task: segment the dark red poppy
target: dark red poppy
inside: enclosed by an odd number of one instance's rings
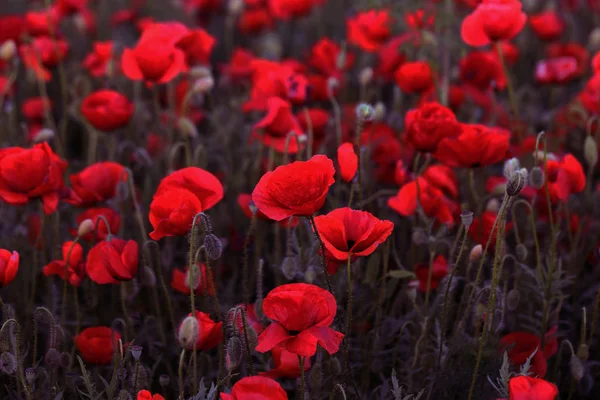
[[[537,335],[526,332],[514,332],[501,337],[499,345],[499,352],[507,351],[510,362],[516,367],[522,366],[533,353],[534,351],[538,350],[532,359],[530,371],[533,375],[544,377],[547,371],[547,362],[541,347],[541,340]]]
[[[332,40],[328,38],[322,38],[312,47],[309,61],[310,65],[320,73],[328,77],[340,77],[342,72],[348,70],[354,65],[355,57],[353,53],[346,51],[343,52],[340,46]]]
[[[252,218],[253,214],[249,204],[252,202],[252,194],[240,194],[237,199],[238,204],[244,213],[248,218]],[[290,217],[292,218],[285,219],[278,222],[281,226],[286,227],[296,227],[299,223],[299,217]],[[259,210],[256,210],[256,218],[268,221],[273,221],[265,215]]]
[[[135,400],[166,400],[163,396],[159,394],[155,394],[153,395],[150,391],[146,390],[140,390],[137,395],[137,399]]]
[[[428,167],[422,175],[422,177],[435,187],[441,190],[446,195],[453,200],[457,200],[459,195],[458,180],[452,168],[442,164],[437,164]]]
[[[40,121],[44,120],[46,112],[51,110],[53,106],[52,102],[49,99],[41,97],[33,97],[29,98],[22,103],[21,110],[23,116],[29,120],[34,121]]]
[[[448,274],[449,270],[447,259],[442,255],[438,255],[434,260],[432,266],[432,275],[430,283],[430,290],[436,289],[445,276]],[[419,264],[415,266],[415,274],[419,282],[418,290],[423,293],[427,292],[427,285],[429,277],[429,264]]]
[[[33,71],[39,79],[46,81],[50,80],[52,75],[49,69],[55,66],[65,58],[69,48],[68,42],[59,39],[55,40],[45,36],[33,39],[30,43],[21,45],[19,49],[21,56],[26,67]]]
[[[0,249],[0,287],[4,287],[14,280],[18,271],[19,267],[19,262],[20,258],[19,253],[15,251],[11,251],[4,249]]]
[[[259,376],[253,376],[251,377],[246,377],[235,383],[230,394],[220,393],[220,400],[244,400],[248,399],[259,400],[287,400],[288,398],[287,394],[277,381],[270,378]]]
[[[249,78],[252,76],[253,70],[251,66],[252,62],[255,58],[251,52],[243,48],[235,48],[232,53],[229,63],[221,66],[221,72],[235,82]]]
[[[171,287],[178,292],[190,296],[189,267],[185,266],[185,271],[178,269],[173,269],[171,283]],[[209,277],[208,270],[205,264],[197,264],[200,272],[197,285],[194,291],[195,295],[213,295],[212,287],[208,278]],[[214,277],[211,270],[210,275]]]
[[[127,281],[133,279],[137,271],[138,265],[138,243],[132,240],[128,241],[114,237],[109,240],[101,241],[91,248],[87,256],[86,271],[91,280],[98,284],[116,284],[122,281]]]
[[[401,186],[405,184],[409,178],[409,172],[404,163],[402,160],[398,160],[396,163],[394,175],[394,183],[399,186]]]
[[[245,9],[238,19],[237,26],[238,30],[243,34],[256,34],[268,29],[270,29],[274,26],[274,22],[273,18],[266,7],[261,7],[257,8],[251,8]]]
[[[163,178],[155,193],[155,197],[168,190],[179,188],[189,190],[199,201],[203,211],[208,210],[218,203],[223,197],[223,186],[216,176],[207,171],[197,167],[187,167],[176,171]]]
[[[542,40],[551,41],[559,38],[564,29],[565,25],[557,12],[548,10],[538,14],[532,15],[529,18],[530,25],[537,36]]]
[[[589,61],[589,54],[586,48],[578,43],[572,42],[567,43],[554,43],[547,46],[546,53],[549,58],[556,58],[569,57],[575,59],[577,67],[573,75],[576,77],[581,77],[587,72]]]
[[[463,41],[469,45],[478,47],[502,40],[509,40],[516,36],[523,28],[526,22],[527,18],[526,14],[522,11],[522,5],[520,1],[516,0],[483,0],[472,13],[463,20],[461,28],[461,34]]]
[[[76,286],[80,285],[85,274],[85,267],[83,253],[83,249],[81,245],[72,241],[67,241],[62,246],[62,260],[55,260],[51,262],[43,268],[43,274],[46,276],[57,275],[62,279],[68,281],[71,285]]]
[[[347,142],[344,143],[338,148],[337,153],[338,164],[341,177],[344,181],[349,182],[353,179],[356,174],[358,166],[358,157],[354,150],[354,144]]]
[[[266,352],[279,345],[286,350],[297,355],[307,357],[313,356],[316,352],[318,344],[330,354],[335,354],[338,350],[344,335],[330,328],[337,311],[336,300],[330,292],[314,285],[301,283],[295,283],[282,285],[270,291],[263,301],[263,313],[273,321],[259,336],[256,350],[260,352]]]
[[[25,21],[23,17],[19,15],[6,15],[1,17],[0,18],[0,43],[3,43],[9,40],[19,43],[22,35],[25,29]]]
[[[396,133],[388,124],[382,123],[369,123],[363,130],[361,137],[361,145],[366,146],[371,148],[371,159],[375,164],[375,177],[377,182],[391,184],[395,183],[396,166],[399,159],[407,162],[414,156],[414,149],[411,144],[399,140]]]
[[[406,55],[402,48],[407,43],[411,41],[414,46],[419,45],[418,40],[412,31],[394,37],[378,49],[378,65],[374,73],[388,81],[392,81],[394,78],[394,74],[406,60]]]
[[[558,57],[538,61],[535,68],[535,77],[537,82],[544,84],[564,84],[577,76],[578,65],[576,60],[572,57]]]
[[[309,15],[316,4],[320,3],[320,0],[268,0],[269,10],[274,17],[281,20],[286,20],[295,19]]]
[[[320,148],[326,137],[330,119],[330,115],[328,111],[322,108],[310,108],[297,112],[296,118],[301,127],[301,131],[308,133],[310,128],[313,135],[313,144],[312,149],[314,153],[318,153]]]
[[[433,156],[447,165],[452,167],[473,168],[483,166],[492,165],[503,160],[507,153],[510,143],[510,133],[500,128],[491,128],[486,126],[474,124],[463,124],[463,131],[458,137],[450,138],[446,138],[440,141]]]
[[[28,11],[25,15],[25,29],[27,34],[34,37],[43,36],[51,37],[52,32],[57,32],[58,25],[60,17],[55,7],[50,8],[38,11]]]
[[[78,335],[74,337],[74,341],[77,348],[83,359],[88,363],[104,365],[112,362],[113,355],[117,348],[121,335],[117,332],[108,327],[97,326],[99,327],[90,327],[85,329]]]
[[[87,0],[57,0],[54,6],[61,17],[65,17],[74,14],[78,13],[85,9],[87,4]]]
[[[333,94],[334,98],[339,93],[340,85],[330,85],[331,80],[324,76],[317,74],[309,74],[307,77],[307,81],[310,89],[309,93],[311,101],[328,101]]]
[[[103,42],[94,42],[92,52],[87,55],[82,63],[83,67],[87,69],[92,76],[97,77],[103,77],[110,73],[115,71],[115,65],[118,61],[113,58],[113,48],[114,46],[112,41],[107,41]]]
[[[121,182],[127,182],[127,173],[123,165],[113,162],[98,162],[87,167],[78,173],[70,175],[69,179],[73,189],[80,199],[79,206],[84,207],[88,207],[113,198],[116,193],[117,185]]]
[[[259,373],[259,376],[263,376],[275,379],[282,377],[294,379],[300,377],[300,373],[301,373],[298,355],[290,352],[281,346],[276,346],[271,350],[271,354],[274,366],[274,368],[268,371]],[[310,358],[307,358],[304,364],[304,369],[306,373],[311,368]]]
[[[433,89],[433,73],[429,64],[424,61],[416,61],[414,62],[406,62],[399,66],[394,75],[395,83],[406,93],[423,93]]]
[[[534,378],[529,376],[519,375],[520,376],[512,377],[509,381],[509,400],[555,400],[559,392],[557,387],[554,384],[542,379]]]
[[[586,183],[586,176],[580,163],[572,154],[568,154],[558,160],[547,160],[547,164],[546,185],[548,185],[551,200],[553,203],[559,201],[566,201],[571,194],[579,193],[585,189]],[[540,189],[540,196],[546,196],[546,191],[545,186]]]
[[[119,213],[107,207],[99,207],[95,208],[89,208],[80,213],[76,218],[76,222],[78,226],[85,220],[88,219],[92,220],[96,228],[95,232],[86,234],[81,237],[83,241],[89,241],[87,242],[106,240],[110,232],[113,235],[118,233],[120,227],[121,221]],[[76,237],[77,234],[77,229],[73,229],[69,232]],[[108,221],[109,227],[106,226],[105,220]]]
[[[520,56],[520,50],[516,45],[509,41],[499,41],[499,46],[502,51],[503,58],[507,66],[511,66],[515,65],[518,60]],[[498,55],[498,53],[496,50],[495,54]]]
[[[435,102],[423,104],[419,109],[409,110],[405,116],[405,120],[406,140],[417,150],[423,152],[434,152],[437,148],[441,140],[459,136],[463,130],[462,126],[457,120],[453,112],[449,109]]]
[[[150,205],[149,219],[154,230],[148,235],[154,240],[159,240],[166,236],[185,236],[191,229],[193,220],[195,216],[203,210],[201,200],[187,189],[175,187],[163,190],[160,193],[156,193]]]
[[[46,142],[36,145],[32,148],[26,149],[18,147],[11,147],[0,149],[0,200],[13,205],[22,205],[27,204],[31,198],[41,198],[45,214],[51,214],[57,209],[60,195],[65,191],[63,174],[67,167],[67,163],[56,155]]]
[[[493,51],[473,51],[460,61],[460,78],[463,82],[468,83],[481,90],[485,91],[493,87],[500,89],[505,89],[507,81],[499,58],[497,52]]]
[[[323,155],[316,155],[307,161],[297,161],[290,164],[277,167],[274,171],[268,172],[261,177],[252,194],[252,198],[257,208],[271,219],[278,221],[294,216],[312,216],[324,205],[329,188],[335,181],[334,177],[335,173],[332,160]]]
[[[292,112],[290,103],[278,97],[270,97],[267,102],[267,113],[264,118],[255,124],[253,128],[252,137],[259,140],[266,146],[272,148],[281,153],[295,154],[303,147],[293,135],[288,139],[289,132],[294,132],[299,136],[305,136],[300,125]]]
[[[469,230],[469,235],[473,241],[484,246],[485,246],[492,233],[492,229],[497,216],[496,212],[490,211],[484,211],[481,216],[475,216]],[[498,227],[497,225],[490,240],[489,249],[494,249],[497,237]],[[505,232],[509,232],[512,227],[512,221],[505,224]]]
[[[324,246],[335,259],[341,261],[346,260],[352,256],[367,256],[374,252],[378,246],[384,242],[392,232],[394,226],[392,222],[385,220],[380,220],[370,213],[365,211],[353,210],[347,207],[336,209],[325,215],[322,215],[315,218],[315,223],[322,239]]]
[[[203,351],[212,349],[221,343],[223,336],[223,330],[222,328],[223,322],[215,322],[211,319],[209,314],[198,311],[195,311],[195,317],[198,323],[198,333],[194,349]],[[179,331],[181,328],[181,324],[178,329]],[[192,317],[192,314],[187,315]]]
[[[163,152],[165,148],[165,141],[159,134],[153,133],[149,133],[146,142],[146,149],[151,157],[159,157]]]
[[[112,131],[127,125],[130,120],[134,110],[134,106],[125,96],[118,92],[111,90],[103,89],[92,93],[85,98],[82,103],[80,109],[81,113],[94,128],[103,131]]]
[[[405,13],[405,21],[408,27],[419,30],[431,28],[435,25],[435,13],[431,10],[418,9],[413,12]]]
[[[429,217],[435,218],[439,223],[450,225],[454,224],[453,209],[452,203],[443,195],[443,192],[435,187],[422,177],[419,177],[419,203],[423,209],[424,213]],[[404,185],[399,191],[397,195],[388,199],[388,206],[403,216],[410,216],[415,214],[417,207],[417,191],[416,182],[412,181]]]
[[[348,41],[353,44],[368,52],[373,52],[378,50],[390,36],[391,32],[390,28],[393,22],[392,16],[385,10],[371,10],[362,12],[347,20]]]

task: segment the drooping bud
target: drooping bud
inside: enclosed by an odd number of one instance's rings
[[[3,374],[11,375],[15,373],[17,369],[17,364],[15,356],[9,352],[3,352],[0,356],[0,372],[5,373]]]
[[[161,374],[159,378],[159,382],[160,386],[164,388],[170,385],[170,379],[169,375],[165,374]]]
[[[198,131],[194,123],[188,118],[184,117],[180,117],[177,121],[177,125],[179,130],[182,134],[184,136],[188,138],[194,138],[198,136]]]
[[[186,274],[186,278],[184,283],[186,287],[187,288],[191,290],[196,290],[198,287],[200,283],[200,275],[198,266],[193,267],[189,268]]]
[[[595,51],[600,49],[600,27],[597,27],[591,31],[588,37],[588,41],[587,46],[591,51]]]
[[[227,7],[229,15],[234,17],[240,15],[242,12],[244,8],[245,3],[244,0],[229,0]]]
[[[530,185],[534,188],[536,189],[540,189],[544,186],[545,180],[545,176],[544,172],[540,167],[536,166],[531,169],[529,176]]]
[[[474,246],[471,251],[469,257],[470,262],[475,262],[479,260],[482,256],[483,252],[483,247],[481,244],[477,244],[479,245]]]
[[[506,188],[506,192],[508,196],[513,197],[517,196],[521,191],[524,186],[526,180],[526,176],[522,173],[522,169],[513,173],[509,178]]]
[[[66,369],[70,367],[71,363],[71,357],[69,353],[67,352],[63,352],[60,356],[60,358],[59,363],[61,367]]]
[[[386,112],[386,107],[384,103],[382,102],[377,102],[374,107],[374,114],[373,119],[376,121],[381,121],[385,118]]]
[[[312,283],[316,280],[317,274],[317,273],[314,266],[310,265],[309,265],[306,270],[304,274],[304,279],[306,283]]]
[[[334,357],[329,358],[326,363],[326,367],[327,373],[328,375],[337,376],[341,373],[341,364],[338,358],[334,356]]]
[[[35,369],[30,367],[25,370],[25,378],[27,382],[29,385],[33,385],[34,381],[35,381],[36,375]]]
[[[204,243],[204,247],[206,251],[207,256],[212,260],[216,260],[221,257],[222,252],[223,248],[223,245],[220,239],[216,235],[212,234],[205,235]]]
[[[362,122],[369,121],[373,119],[374,114],[374,110],[372,106],[366,103],[362,103],[357,106],[356,111],[356,115],[358,120]]]
[[[585,368],[582,362],[576,355],[572,355],[569,364],[571,374],[574,379],[578,382],[582,379],[585,373]]]
[[[226,367],[229,372],[231,372],[239,366],[243,356],[243,345],[241,341],[237,336],[232,336],[227,343],[225,351],[225,356]]]
[[[338,70],[342,70],[346,67],[347,58],[346,49],[344,45],[343,48],[339,52],[336,59],[336,67]]]
[[[598,149],[595,141],[592,137],[588,135],[585,140],[583,149],[584,157],[588,166],[592,167],[596,165],[598,161]]]
[[[516,257],[520,262],[524,262],[527,260],[528,254],[528,250],[526,246],[522,243],[517,245],[515,250],[516,256]]]
[[[12,40],[6,40],[0,47],[0,59],[1,59],[6,62],[10,61],[10,60],[15,56],[17,48],[15,42]]]
[[[123,181],[119,181],[116,186],[115,197],[120,203],[127,201],[129,198],[129,188],[128,183]]]
[[[188,349],[192,348],[195,344],[199,334],[199,324],[196,318],[192,316],[187,316],[184,320],[179,328],[178,337],[179,342],[182,347]]]
[[[371,81],[373,77],[373,69],[369,67],[365,67],[360,71],[359,76],[359,82],[361,86],[367,86]]]
[[[423,229],[417,228],[413,230],[411,238],[412,238],[412,242],[416,245],[424,245],[428,243],[428,237],[426,233]]]
[[[473,221],[473,212],[471,211],[465,211],[459,216],[461,217],[461,221],[465,228],[466,229],[468,230],[470,227]]]
[[[286,279],[290,280],[294,279],[299,269],[297,261],[295,257],[291,257],[287,256],[283,259],[281,266],[281,270],[283,274]]]
[[[515,287],[508,292],[507,297],[507,304],[508,310],[512,311],[516,310],[519,304],[520,300],[520,293]]]
[[[411,302],[412,303],[416,302],[417,294],[417,290],[420,284],[421,283],[417,280],[411,280],[408,284],[405,291],[406,295]]]
[[[139,280],[142,286],[149,287],[151,288],[156,286],[156,282],[157,282],[155,273],[154,272],[151,268],[147,266],[143,266],[140,270],[139,275]]]
[[[194,84],[193,91],[195,93],[199,93],[204,94],[209,92],[214,88],[215,84],[214,80],[212,76],[207,76],[196,80]]]
[[[189,73],[190,79],[195,80],[201,79],[203,78],[212,76],[211,69],[205,66],[195,66],[189,70]]]
[[[515,173],[520,169],[520,163],[518,159],[516,158],[511,158],[504,163],[503,171],[503,175],[508,179],[510,180],[511,176]]]
[[[248,204],[248,207],[252,214],[255,215],[258,210],[258,209],[255,204],[254,201],[251,200]]]
[[[130,351],[133,358],[137,361],[139,360],[142,354],[143,348],[142,346],[138,345],[133,345],[130,347]]]

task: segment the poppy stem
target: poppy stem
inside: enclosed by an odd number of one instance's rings
[[[248,267],[249,257],[248,255],[251,238],[255,227],[257,218],[255,212],[251,219],[250,226],[247,233],[245,240],[244,246],[243,263],[243,286],[244,300],[244,304],[248,304],[250,301],[250,295],[249,280]]]
[[[515,121],[518,117],[518,107],[517,103],[516,98],[512,84],[508,71],[502,47],[499,41],[495,43],[501,66],[506,79],[506,83],[509,100],[513,115]],[[521,130],[516,128],[517,138],[519,144],[521,141]]]
[[[314,233],[320,245],[321,255],[321,263],[327,286],[329,292],[333,294],[332,287],[329,278],[327,270],[326,258],[325,251],[325,247],[317,228],[314,218],[315,217],[310,215],[309,220],[313,228]]]
[[[597,321],[600,308],[600,287],[597,291],[597,292],[592,313],[592,316],[590,330],[589,334],[588,343],[591,344],[595,333],[596,327],[596,321]]]
[[[246,313],[246,304],[244,307],[240,307],[241,312],[242,316],[243,329],[244,339],[246,349],[247,359],[248,366],[250,370],[250,375],[253,376],[255,375],[252,358],[252,352],[248,338],[248,329]]]
[[[78,235],[72,243],[67,253],[65,261],[65,275],[63,281],[62,305],[61,326],[64,327],[66,322],[67,306],[68,279],[68,273],[69,263],[72,251],[75,246],[79,241],[81,239]],[[108,223],[107,226],[108,228]]]
[[[435,250],[432,245],[432,247],[429,253],[429,260],[428,271],[427,282],[425,299],[425,303],[424,304],[426,308],[428,305],[431,292],[431,284],[433,272],[433,265],[435,257]]]
[[[312,156],[312,149],[314,141],[314,136],[312,120],[310,114],[310,113],[307,107],[303,107],[303,112],[306,120],[307,130],[307,135],[308,137],[306,149],[306,160],[309,160]]]
[[[530,218],[530,222],[534,244],[536,250],[537,270],[540,281],[543,282],[543,273],[541,263],[540,248],[535,220],[535,216],[533,207],[529,202],[524,199],[519,199],[513,204],[512,213],[512,220],[515,225],[515,232],[519,228],[516,226],[518,219],[515,212],[517,205],[521,204],[525,205],[528,209]]]
[[[298,395],[299,400],[304,400],[305,398],[305,374],[304,367],[305,363],[304,361],[304,357],[298,355],[299,364],[301,377],[301,387],[299,397]]]

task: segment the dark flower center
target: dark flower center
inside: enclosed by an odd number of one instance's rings
[[[289,335],[294,336],[296,336],[302,331],[290,330],[288,331]]]
[[[347,242],[348,250],[353,249],[351,248],[355,245],[356,241],[350,240],[348,241]]]

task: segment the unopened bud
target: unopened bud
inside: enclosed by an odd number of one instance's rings
[[[283,274],[286,279],[290,280],[294,279],[299,269],[297,261],[295,257],[291,257],[287,256],[283,259],[281,266],[281,270]]]
[[[306,283],[312,283],[316,280],[317,274],[315,268],[311,265],[309,266],[308,266],[304,274],[304,279]]]
[[[425,231],[422,229],[416,228],[412,233],[412,237],[411,235],[412,242],[416,245],[424,245],[428,243],[428,237]]]
[[[374,107],[374,114],[373,119],[376,121],[381,121],[385,118],[386,110],[385,104],[382,102],[378,102]]]
[[[204,247],[207,255],[211,260],[216,260],[221,257],[223,249],[223,245],[220,239],[216,235],[212,234],[205,235],[204,243]]]
[[[525,262],[527,259],[528,255],[528,251],[527,247],[523,244],[522,243],[517,245],[515,251],[517,260],[521,262]]]
[[[0,59],[1,59],[6,62],[10,61],[15,55],[17,50],[15,42],[12,40],[6,40],[0,47]]]
[[[248,207],[251,213],[255,215],[258,210],[258,209],[255,204],[253,200],[251,200],[248,205]]]
[[[237,16],[241,14],[244,8],[244,0],[229,0],[227,8],[228,8],[228,11],[229,15],[233,16]]]
[[[77,233],[78,237],[80,237],[90,233],[94,230],[94,223],[90,218],[83,220],[79,225]]]
[[[338,53],[336,60],[336,67],[338,70],[342,70],[345,68],[347,61],[347,56],[346,51],[347,50],[343,49]]]
[[[56,368],[60,365],[60,361],[61,355],[55,348],[49,348],[44,357],[44,362],[48,367],[52,369]]]
[[[600,27],[599,27],[592,30],[588,37],[588,41],[587,46],[592,52],[600,49]]]
[[[595,166],[598,161],[598,149],[595,141],[592,137],[588,135],[585,140],[584,145],[583,151],[584,153],[584,157],[588,166]]]
[[[338,358],[336,357],[332,357],[327,360],[326,365],[327,374],[333,376],[338,376],[341,372],[341,364]]]
[[[198,136],[198,131],[194,123],[188,118],[184,117],[180,117],[177,122],[177,125],[179,130],[184,137],[190,138],[194,138]]]
[[[518,159],[516,158],[511,158],[504,163],[503,171],[503,175],[508,179],[510,179],[513,174],[517,172],[520,168],[520,164]]]
[[[230,372],[234,370],[239,366],[242,359],[243,353],[243,345],[241,341],[237,336],[232,336],[229,340],[226,345],[225,354],[226,355],[225,360],[227,370]]]
[[[373,77],[373,69],[369,67],[365,67],[360,71],[359,78],[359,82],[361,86],[367,86],[371,81]]]
[[[584,362],[586,362],[589,358],[589,348],[587,344],[582,343],[582,344],[579,345],[577,353],[578,357]]]
[[[143,348],[142,346],[138,345],[133,345],[130,347],[130,351],[133,358],[137,361],[139,360],[142,354]]]
[[[526,176],[519,170],[512,174],[508,180],[506,188],[506,192],[509,196],[514,197],[518,195],[521,191],[524,186],[526,180]]]
[[[159,382],[160,386],[164,388],[167,387],[170,383],[170,379],[169,375],[165,374],[161,374],[159,378]]]
[[[372,106],[368,104],[364,103],[362,103],[357,106],[356,111],[356,115],[359,121],[365,122],[366,121],[371,121],[373,118],[374,114],[374,110]]]
[[[189,70],[189,75],[190,79],[195,80],[201,79],[207,77],[211,77],[212,75],[210,68],[209,68],[205,66],[195,66]]]
[[[151,268],[147,266],[143,266],[140,270],[139,279],[140,282],[143,286],[151,288],[156,286],[156,276],[154,272]]]
[[[52,129],[44,128],[42,129],[36,133],[32,140],[33,143],[37,143],[46,142],[54,138],[55,137],[55,133]]]
[[[186,278],[184,283],[187,288],[193,291],[195,291],[198,287],[200,283],[200,274],[198,265],[197,267],[189,268],[186,274]]]
[[[178,335],[178,339],[180,344],[183,348],[190,349],[194,346],[199,335],[199,324],[196,318],[192,316],[189,316],[184,319],[179,329]]]
[[[126,201],[129,197],[129,187],[126,181],[119,181],[116,186],[115,194],[115,198],[121,203]]]
[[[583,378],[585,372],[585,368],[582,362],[576,355],[572,355],[572,356],[569,363],[570,371],[573,378],[578,382]]]
[[[15,373],[17,369],[17,364],[15,356],[9,352],[3,352],[0,356],[0,372],[5,373],[3,374],[11,375]]]
[[[536,189],[540,189],[544,186],[545,180],[545,176],[544,172],[540,167],[536,166],[531,169],[529,176],[529,181],[531,186]]]
[[[308,386],[313,392],[317,392],[321,389],[323,380],[323,368],[321,363],[317,363],[312,366],[309,374],[308,381]]]
[[[411,302],[415,302],[417,297],[417,290],[420,284],[421,283],[417,280],[411,280],[408,284],[405,291],[406,295]]]
[[[500,206],[500,204],[498,200],[494,198],[491,198],[486,205],[486,211],[494,213],[498,213]]]
[[[479,245],[474,246],[471,251],[469,257],[470,262],[475,262],[479,260],[482,256],[483,252],[483,247],[481,244],[477,244]]]
[[[466,212],[461,213],[460,218],[461,216],[461,221],[465,228],[466,229],[468,230],[471,225],[473,221],[473,212],[469,211],[464,211]]]
[[[193,89],[194,93],[207,93],[213,89],[215,83],[213,77],[211,76],[206,76],[195,81]]]
[[[508,292],[507,297],[507,306],[508,310],[512,311],[516,310],[519,304],[520,300],[520,293],[515,287]]]
[[[258,335],[256,331],[251,325],[247,324],[246,335],[248,339],[249,348],[254,349],[258,344]]]

